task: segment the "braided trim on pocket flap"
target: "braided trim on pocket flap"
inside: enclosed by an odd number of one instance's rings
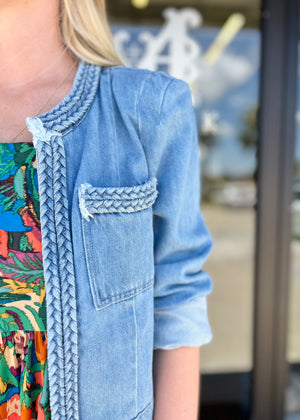
[[[157,184],[157,179],[152,177],[144,183],[139,185],[120,187],[103,187],[93,186],[88,183],[81,184],[78,191],[79,197],[79,205],[83,216],[89,220],[88,217],[93,217],[93,213],[129,213],[143,210],[153,205],[158,195]]]

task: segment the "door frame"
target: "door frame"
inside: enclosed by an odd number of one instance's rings
[[[263,0],[261,8],[261,66],[258,123],[258,137],[257,160],[258,164],[257,185],[257,212],[256,223],[254,317],[252,411],[252,420],[283,420],[284,408],[287,373],[287,344],[291,234],[291,206],[293,194],[296,122],[298,49],[299,29],[299,0]]]

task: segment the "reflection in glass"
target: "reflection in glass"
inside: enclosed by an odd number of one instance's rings
[[[212,67],[207,66],[204,71],[203,82],[200,88],[203,93],[201,134],[201,138],[205,152],[202,165],[205,190],[203,192],[203,213],[215,240],[214,253],[205,268],[213,275],[215,286],[214,292],[211,296],[210,309],[212,322],[215,327],[215,339],[209,347],[203,349],[202,355],[203,369],[208,372],[248,372],[252,366],[252,293],[253,289],[255,202],[256,193],[255,186],[257,125],[257,115],[259,64],[259,33],[255,30],[241,30],[235,37]],[[203,45],[206,50],[218,34],[218,29],[206,30],[203,39]]]
[[[207,384],[203,389],[205,402],[218,403],[233,401],[249,410],[250,402],[250,374],[252,367],[252,339],[254,248],[256,188],[255,183],[257,139],[257,117],[259,86],[259,75],[260,33],[258,29],[245,28],[246,17],[239,13],[229,13],[222,27],[206,27],[203,17],[199,9],[188,7],[180,9],[166,8],[163,12],[165,22],[163,26],[128,24],[112,25],[116,48],[125,63],[130,66],[164,71],[187,82],[191,87],[199,135],[202,178],[201,192],[203,217],[213,238],[214,248],[203,268],[212,276],[214,289],[209,299],[209,314],[214,334],[213,342],[201,349],[201,369],[204,377],[211,381],[212,387]],[[224,379],[221,398],[216,392],[216,386]],[[234,395],[233,383],[237,384],[238,395]],[[202,411],[204,419],[209,417]]]

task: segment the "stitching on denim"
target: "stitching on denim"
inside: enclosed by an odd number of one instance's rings
[[[81,226],[83,235],[83,242],[85,257],[89,284],[93,302],[94,306],[97,310],[98,302],[96,286],[91,273],[90,268],[89,255],[86,242],[87,238],[85,233],[84,222],[83,218],[81,218]]]
[[[33,133],[37,150],[38,170],[41,216],[44,275],[46,286],[46,300],[48,335],[47,341],[48,351],[49,384],[51,407],[51,416],[53,420],[79,420],[78,399],[78,364],[77,325],[75,286],[74,266],[70,230],[68,222],[68,207],[66,185],[66,171],[65,152],[61,135],[53,136],[53,132],[47,132],[39,119],[30,120],[29,127],[34,128]],[[43,135],[47,136],[44,142]],[[54,140],[50,142],[52,135]]]
[[[150,77],[152,73],[153,72],[151,72],[147,74],[147,75],[144,79],[139,90],[136,98],[135,109],[136,118],[138,125],[138,135],[140,139],[141,137],[140,120],[140,118],[138,110],[139,109],[138,106],[142,92],[144,88],[146,82]]]
[[[155,201],[159,193],[157,189],[157,179],[154,177],[150,177],[148,181],[142,184],[129,187],[94,187],[88,183],[81,184],[78,191],[79,201],[79,206],[83,217],[89,221],[89,217],[93,217],[92,213],[130,213],[143,210],[151,206]]]
[[[138,137],[143,150],[145,159],[147,165],[148,175],[149,173],[149,164],[145,150],[145,147],[142,141],[141,140],[141,128],[140,119],[139,106],[140,98],[146,82],[152,73],[153,72],[149,73],[148,74],[146,78],[144,79],[140,89],[136,98],[135,109],[135,114],[137,123]],[[148,71],[150,70],[145,70]]]
[[[131,289],[123,293],[107,298],[103,299],[103,303],[99,302],[99,299],[96,300],[98,301],[95,305],[96,310],[100,310],[112,304],[116,304],[131,298],[152,287],[154,283],[154,277],[152,277],[151,280],[141,286],[142,287]],[[106,303],[107,299],[109,301]]]
[[[137,335],[138,331],[136,315],[135,304],[135,300],[134,298],[132,302],[134,322],[135,330],[135,412],[137,412],[137,397],[138,379],[138,354]]]
[[[142,416],[148,412],[148,410],[152,409],[154,401],[153,400],[149,403],[148,403],[144,409],[138,413],[139,414],[130,420],[137,420],[141,419],[141,415]]]
[[[161,120],[161,113],[163,106],[167,91],[172,82],[174,82],[175,79],[170,79],[168,83],[166,85],[164,91],[162,95],[161,104],[160,102],[159,117],[159,121],[158,125],[160,124]]]
[[[120,178],[121,180],[120,172],[120,168],[119,151],[117,137],[117,131],[116,129],[117,125],[115,117],[115,113],[113,110],[112,99],[110,94],[108,94],[107,97],[107,102],[108,100],[111,107],[110,112],[111,117],[113,121],[113,126],[114,140],[113,138],[114,144],[114,154],[115,156],[114,161],[116,168],[117,166],[118,179],[118,183],[120,186]],[[111,71],[109,74],[109,81],[110,85],[112,84],[111,79]]]
[[[128,289],[124,292],[118,294],[110,295],[109,295],[102,299],[101,300],[105,301],[113,299],[117,299],[130,296],[129,297],[133,296],[132,292],[138,292],[142,290],[147,287],[153,283],[153,277],[151,277],[151,279],[141,286]]]
[[[145,146],[141,140],[141,120],[139,111],[140,99],[142,95],[142,92],[147,81],[150,77],[151,75],[156,74],[160,74],[166,77],[168,77],[165,73],[161,71],[157,71],[155,72],[147,70],[149,72],[147,76],[144,80],[142,84],[139,92],[137,97],[135,111],[137,121],[138,129],[138,136],[143,149],[147,164],[148,168],[148,174],[149,172],[149,164],[145,150]],[[160,123],[161,117],[161,111],[162,105],[167,88],[171,82],[172,80],[171,78],[168,83],[166,85],[162,95],[161,101],[159,105],[159,116],[158,121],[156,125],[157,127]]]
[[[144,71],[148,72],[147,77],[144,79],[138,94],[137,96],[136,107],[136,115],[138,123],[138,130],[139,138],[141,138],[141,131],[140,126],[141,128],[140,121],[140,116],[138,111],[139,107],[137,106],[139,103],[140,99],[142,95],[142,91],[144,88],[145,84],[150,76],[152,76],[156,74],[159,74],[167,78],[168,78],[168,81],[163,91],[159,107],[159,122],[160,120],[162,106],[162,102],[163,103],[166,91],[170,83],[176,79],[172,78],[169,79],[170,76],[165,73],[165,72],[157,70],[155,71],[144,69]]]

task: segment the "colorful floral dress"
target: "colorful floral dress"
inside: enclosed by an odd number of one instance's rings
[[[36,153],[33,144],[28,142],[19,143],[0,143],[0,419],[16,420],[51,419],[49,396],[47,361],[47,339],[45,286],[43,274],[42,247],[40,224],[39,197],[36,164]]]

